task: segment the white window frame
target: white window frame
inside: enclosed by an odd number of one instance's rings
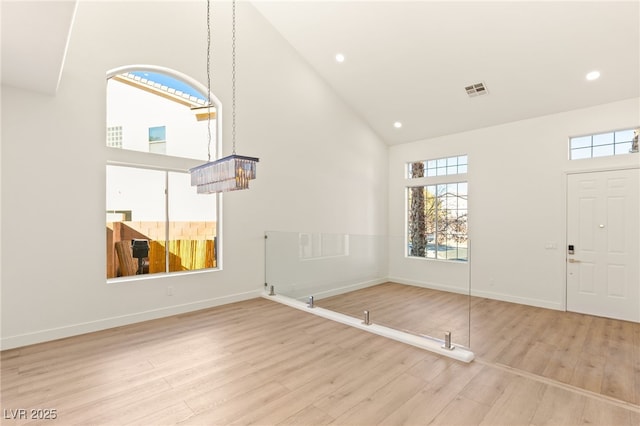
[[[468,154],[454,155],[425,160],[410,161],[405,163],[405,192],[404,223],[405,230],[404,235],[404,253],[406,258],[433,261],[458,262],[469,262],[468,251],[466,259],[462,260],[458,259],[448,259],[436,257],[435,258],[429,257],[411,256],[408,249],[409,241],[409,207],[408,202],[410,188],[420,187],[435,186],[445,184],[455,184],[466,183],[468,186],[468,168],[470,163]],[[462,156],[466,159],[464,173],[450,173],[433,176],[426,176],[428,161],[446,160],[452,158],[461,158]],[[421,162],[425,164],[425,177],[412,177],[410,169],[412,164]],[[467,203],[467,230],[466,234],[467,240],[467,244],[469,244],[469,231],[468,227],[469,207]],[[467,198],[469,193],[467,188]]]
[[[122,166],[171,172],[188,173],[189,169],[201,165],[204,161],[187,158],[156,154],[152,153],[105,146],[106,154],[106,165]],[[223,219],[222,214],[223,208],[222,194],[216,194],[216,237],[217,241],[216,254],[216,268],[166,273],[148,274],[107,279],[107,282],[149,279],[155,279],[183,274],[193,274],[223,270]],[[106,73],[106,81],[119,74],[137,71],[145,71],[165,74],[186,83],[202,93],[207,93],[208,89],[201,83],[187,75],[169,68],[152,65],[128,65],[110,70]],[[216,112],[215,130],[216,139],[216,153],[222,153],[222,105],[220,101],[213,93],[209,93],[212,104]],[[105,135],[106,133],[106,121],[105,123]]]
[[[587,160],[610,157],[635,153],[629,149],[631,147],[633,139],[633,132],[639,127],[631,127],[589,134],[573,136],[569,137],[568,142],[568,157],[570,161]],[[604,135],[611,135],[612,141],[611,143],[602,144],[598,143],[594,144],[594,138],[606,136]],[[594,156],[594,150],[602,147],[611,147],[612,152],[614,153]],[[616,140],[616,135],[623,132],[630,132],[632,136],[630,140]],[[589,138],[589,144],[584,146],[573,148],[573,142],[581,139],[585,139]],[[577,151],[585,151],[589,149],[589,156],[579,156],[574,158],[573,154]]]

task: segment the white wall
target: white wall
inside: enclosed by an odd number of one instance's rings
[[[58,95],[54,97],[2,86],[2,349],[9,348],[253,297],[262,290],[264,265],[264,230],[339,232],[382,235],[387,230],[387,148],[377,136],[354,115],[249,3],[238,4],[238,154],[260,156],[258,175],[249,191],[224,194],[223,271],[201,273],[108,284],[105,279],[105,117],[106,71],[123,65],[148,64],[172,68],[205,83],[205,2],[80,2]],[[222,2],[214,4],[213,91],[227,108],[230,104],[230,4]],[[223,117],[223,135],[230,135],[230,108]],[[231,152],[230,138],[224,136],[224,155]],[[174,296],[167,296],[167,285],[174,288]]]
[[[392,243],[390,250],[389,273],[393,281],[463,292],[468,289],[469,272],[467,264],[404,258],[403,254],[405,213],[405,185],[405,162],[463,154],[469,154],[469,214],[471,290],[474,295],[562,310],[565,306],[566,176],[567,172],[627,167],[640,167],[640,155],[629,155],[589,160],[568,161],[568,137],[640,126],[640,99],[634,99],[552,115],[391,147],[389,155],[389,226]],[[557,246],[549,250],[548,245]]]

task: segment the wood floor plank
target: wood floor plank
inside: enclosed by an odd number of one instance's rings
[[[635,396],[634,384],[637,377],[634,373],[633,367],[635,363],[633,346],[632,323],[613,320],[607,321],[608,335],[612,337],[608,340],[608,348],[602,386],[602,394],[626,401],[633,401]]]
[[[354,356],[355,351],[346,351],[339,348],[335,348],[325,353],[318,359],[314,363],[314,368],[305,368],[306,365],[296,368],[291,374],[284,374],[278,381],[289,389],[294,390],[298,389],[308,384],[324,380],[334,375],[340,377],[346,375],[361,362],[360,358]]]
[[[312,404],[328,413],[332,418],[337,418],[387,384],[400,374],[407,372],[409,363],[402,363],[394,362],[395,357],[402,357],[406,351],[415,355],[415,348],[405,347],[391,347],[386,349],[386,361],[378,358],[371,358],[363,359],[358,370],[360,374],[350,374],[348,380],[344,380],[333,392],[315,400]]]
[[[593,354],[591,355],[581,354],[578,359],[572,376],[568,383],[586,390],[598,393],[602,393],[602,386],[605,372],[606,358],[604,355],[599,355]]]
[[[257,388],[247,388],[247,391],[241,395],[222,401],[218,404],[183,421],[178,423],[181,425],[228,425],[257,407],[261,407],[268,404],[282,396],[291,392],[280,384],[275,382],[271,382]]]
[[[635,426],[640,425],[640,412],[635,412],[601,401],[589,398],[585,400],[585,408],[578,423],[583,424],[604,425],[627,426]]]
[[[452,363],[441,372],[428,380],[426,385],[417,393],[406,400],[406,402],[387,415],[380,423],[385,424],[395,424],[418,425],[428,424],[439,415],[452,400],[458,396],[474,377],[485,368],[478,364],[470,365],[465,365],[458,363]]]
[[[355,424],[368,425],[380,424],[387,416],[389,412],[395,411],[404,404],[411,397],[422,390],[427,385],[424,381],[417,378],[415,376],[403,373],[384,385],[352,407],[343,414],[336,418],[334,423],[339,424],[357,425]]]
[[[586,403],[586,398],[581,395],[559,388],[546,385],[543,396],[531,421],[531,425],[556,425],[561,426],[571,424],[580,424]]]
[[[528,425],[530,424],[543,397],[547,385],[530,379],[517,376],[510,376],[505,383],[504,391],[493,404],[482,420],[478,424],[485,426],[506,425]]]
[[[150,426],[148,425],[163,426],[174,425],[183,421],[193,416],[193,412],[184,401],[179,401],[179,402],[166,407],[162,407],[151,413],[146,414],[123,424],[130,426]]]
[[[224,377],[207,376],[197,383],[175,388],[180,393],[181,397],[193,411],[196,415],[197,414],[213,409],[222,404],[227,400],[240,397],[252,389],[257,389],[273,382],[273,378],[258,374],[252,374],[250,369],[248,373],[232,371]],[[285,392],[286,388],[281,390]]]
[[[634,364],[633,368],[635,372],[634,377],[634,401],[640,406],[640,327],[634,327],[633,330],[633,356]]]
[[[478,373],[460,393],[459,395],[466,399],[475,401],[486,406],[490,406],[494,404],[497,399],[501,397],[509,383],[510,374],[502,371],[497,371],[490,369],[484,369]]]
[[[315,401],[325,396],[333,393],[341,385],[345,383],[343,375],[334,373],[314,382],[310,382],[291,392],[269,403],[256,407],[232,423],[233,424],[254,424],[258,423],[267,424],[277,424],[284,421],[290,416],[292,411],[297,412],[313,405]]]
[[[68,425],[107,424],[117,421],[125,422],[139,417],[140,411],[132,405],[142,403],[142,408],[148,407],[145,403],[158,400],[161,395],[167,396],[171,388],[164,380],[158,379],[151,381],[147,381],[140,385],[126,388],[109,398],[101,398],[86,404],[78,405],[72,401],[65,400],[65,404],[55,406],[59,411],[58,418],[62,424]],[[156,408],[149,408],[150,414]]]
[[[547,354],[547,362],[540,375],[565,383],[570,383],[573,377],[579,362],[579,354],[577,355],[572,354],[570,350],[566,348],[559,348],[552,346]]]
[[[426,381],[431,381],[445,370],[458,362],[450,358],[430,356],[417,363],[408,370],[408,373],[413,375]]]
[[[314,406],[308,406],[279,423],[277,425],[298,425],[321,426],[330,424],[335,420],[327,414]]]
[[[466,398],[462,396],[457,396],[428,424],[431,425],[441,425],[445,426],[479,424],[491,407],[471,399]]]

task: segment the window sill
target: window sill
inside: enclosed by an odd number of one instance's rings
[[[200,274],[216,272],[223,269],[215,267],[217,268],[211,268],[203,269],[192,271],[174,272],[168,273],[160,273],[137,275],[114,278],[110,278],[106,280],[106,284],[111,284],[120,283],[141,281],[177,277],[188,275]]]

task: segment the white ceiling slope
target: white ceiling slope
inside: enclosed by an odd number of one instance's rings
[[[468,1],[281,1],[253,0],[253,4],[330,86],[390,145],[440,136],[512,121],[640,96],[640,1]],[[77,1],[2,1],[0,12],[2,20],[2,84],[54,94],[57,90]],[[483,81],[488,90],[488,95],[470,98],[465,94],[464,86]],[[590,82],[585,80],[586,73],[595,69],[601,72],[601,79]],[[347,59],[339,65],[334,59],[337,52],[343,53]],[[395,120],[404,123],[400,130],[393,127]]]
[[[51,95],[56,93],[61,75],[76,8],[77,0],[57,1],[14,1],[2,0],[0,8],[1,22],[2,84],[32,90]]]
[[[640,96],[640,1],[586,1],[469,1],[411,1],[255,1],[251,2],[299,53],[369,124],[389,145],[423,139]],[[488,95],[469,98],[463,87],[481,81],[488,89]],[[600,70],[601,78],[595,81],[587,81],[584,76],[591,70]],[[337,52],[344,53],[346,60],[339,64],[334,60]],[[395,120],[403,123],[401,130],[393,127]]]

